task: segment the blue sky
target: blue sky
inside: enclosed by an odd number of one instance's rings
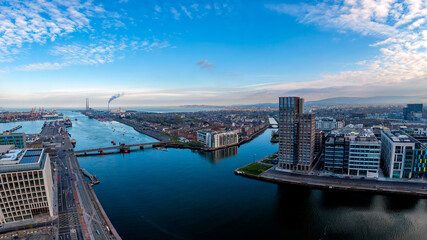
[[[92,106],[104,107],[110,96],[121,92],[125,95],[112,102],[116,106],[168,106],[190,104],[224,105],[275,102],[279,96],[298,95],[310,100],[348,96],[420,95],[425,93],[427,68],[427,31],[426,27],[427,9],[426,2],[421,0],[401,1],[388,0],[300,1],[158,1],[151,0],[103,1],[70,0],[66,1],[17,1],[0,1],[0,107],[84,107],[86,97],[90,98]]]

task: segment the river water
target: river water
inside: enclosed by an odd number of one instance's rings
[[[127,154],[114,154],[102,156],[79,157],[80,166],[97,176],[101,182],[94,189],[110,219],[123,239],[267,239],[271,238],[294,239],[425,239],[427,235],[427,200],[412,197],[390,196],[342,192],[331,192],[271,184],[248,179],[234,175],[233,170],[249,163],[256,159],[277,151],[278,145],[270,143],[271,129],[247,144],[221,152],[210,153],[181,149],[170,149],[166,151],[147,149]],[[76,149],[111,146],[111,141],[128,143],[151,142],[153,139],[119,123],[103,122],[93,120],[75,112],[64,112],[64,116],[70,116],[74,126],[68,130],[77,141]],[[30,122],[21,122],[7,125],[0,124],[4,128],[11,128],[17,125],[23,125],[22,131],[30,133],[40,131],[42,123]]]

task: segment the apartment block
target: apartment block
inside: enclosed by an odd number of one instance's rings
[[[201,142],[208,148],[218,148],[235,144],[237,144],[239,140],[238,137],[237,133],[233,132],[227,132],[219,133],[207,131],[205,131],[199,130],[201,131],[197,131],[197,140]]]
[[[304,113],[304,99],[297,97],[280,97],[279,102],[279,169],[299,171],[307,171],[311,170],[313,164],[315,141],[315,115]]]

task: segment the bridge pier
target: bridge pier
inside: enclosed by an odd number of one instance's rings
[[[143,150],[144,148],[144,146],[140,146],[140,150]]]
[[[120,147],[120,152],[125,153],[129,153],[130,152],[130,148],[128,147],[122,147],[121,149]]]

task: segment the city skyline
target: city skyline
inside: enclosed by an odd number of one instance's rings
[[[14,1],[0,4],[0,87],[3,91],[0,95],[0,107],[84,107],[85,98],[89,98],[93,106],[107,106],[108,98],[119,93],[126,93],[111,106],[165,106],[198,104],[215,105],[226,105],[276,102],[279,96],[299,95],[309,101],[332,97],[415,96],[423,94],[427,69],[426,53],[427,31],[426,27],[427,7],[424,1],[318,1],[295,1],[291,3],[282,1],[203,1],[190,3],[182,1],[85,1],[76,0],[64,2],[57,1],[35,2]]]

